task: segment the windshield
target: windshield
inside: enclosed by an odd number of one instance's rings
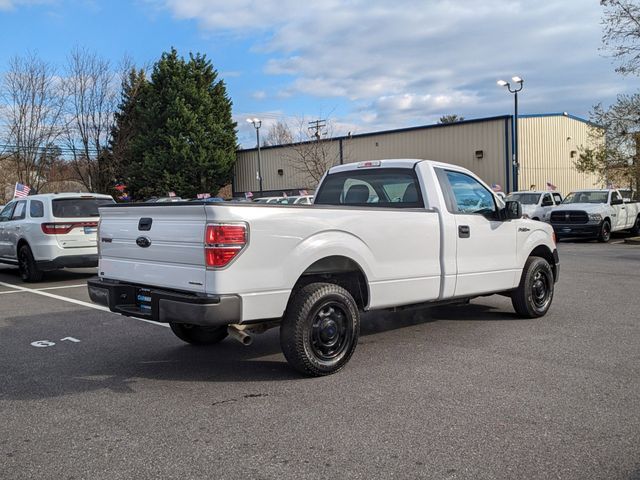
[[[506,201],[517,201],[524,205],[537,205],[541,194],[533,193],[512,193],[506,197]]]
[[[52,206],[53,216],[59,218],[72,218],[95,217],[99,217],[98,207],[103,205],[115,203],[113,199],[107,198],[72,198],[54,199],[52,202]]]
[[[581,191],[579,192],[571,192],[562,202],[562,204],[570,204],[583,203],[600,204],[607,203],[608,199],[608,191]]]

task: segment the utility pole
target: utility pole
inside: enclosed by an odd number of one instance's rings
[[[310,132],[315,130],[315,132],[311,135],[313,136],[318,140],[320,140],[321,136],[321,129],[325,128],[326,126],[326,120],[324,119],[320,119],[322,120],[319,120],[308,122],[309,126],[308,129]]]

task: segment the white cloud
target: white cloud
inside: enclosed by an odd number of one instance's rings
[[[545,2],[489,0],[395,0],[328,0],[311,4],[294,0],[239,0],[232,2],[217,0],[165,0],[162,4],[178,18],[195,20],[207,31],[256,38],[255,47],[270,57],[265,66],[265,74],[292,76],[292,80],[281,89],[280,96],[289,97],[300,94],[326,98],[343,98],[352,102],[354,112],[374,125],[389,124],[396,126],[445,113],[456,113],[468,116],[509,112],[512,99],[496,87],[495,79],[516,74],[524,76],[523,110],[528,111],[589,109],[592,104],[603,99],[599,86],[604,85],[619,91],[625,88],[608,61],[599,56],[601,7],[597,3],[580,0],[558,0]]]
[[[13,10],[21,6],[44,5],[51,4],[55,3],[55,0],[0,0],[0,11],[4,10],[6,11]]]

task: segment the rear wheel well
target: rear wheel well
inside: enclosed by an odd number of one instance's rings
[[[540,257],[545,259],[551,265],[555,279],[557,279],[557,270],[555,261],[554,256],[550,249],[544,245],[539,245],[530,253],[529,257]]]
[[[299,278],[293,288],[290,299],[298,290],[311,283],[318,282],[337,284],[346,289],[351,295],[360,309],[364,309],[369,304],[369,296],[368,285],[366,277],[358,264],[350,258],[341,256],[330,256],[317,261],[308,267]]]
[[[29,246],[27,241],[24,239],[20,239],[17,244],[16,255],[17,256],[20,250],[24,245]]]

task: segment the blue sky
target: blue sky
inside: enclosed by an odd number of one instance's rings
[[[63,70],[66,57],[74,46],[89,48],[116,65],[127,54],[139,65],[150,65],[172,45],[185,55],[190,51],[206,53],[227,83],[239,129],[239,140],[245,147],[254,144],[252,127],[243,121],[249,116],[264,118],[265,126],[282,119],[296,129],[301,120],[330,118],[336,133],[356,133],[434,123],[443,114],[454,113],[470,118],[511,113],[513,98],[494,84],[497,79],[520,75],[526,80],[520,103],[522,113],[566,111],[584,117],[596,102],[611,103],[617,94],[637,90],[638,78],[616,75],[611,61],[600,52],[601,8],[596,0],[548,0],[543,2],[491,0],[327,0],[312,3],[295,0],[151,0],[125,1],[0,0],[0,71],[5,70],[9,57],[32,51]]]

